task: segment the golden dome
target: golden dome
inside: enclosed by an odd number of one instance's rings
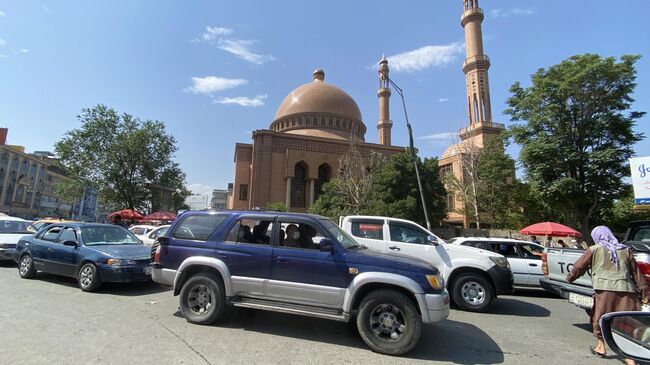
[[[278,108],[273,122],[270,127],[274,131],[339,139],[349,139],[352,133],[363,142],[366,128],[363,123],[359,107],[349,94],[334,85],[324,82],[324,72],[319,69],[313,72],[313,81],[298,87],[287,96]]]

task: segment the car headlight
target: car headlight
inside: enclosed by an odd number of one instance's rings
[[[426,278],[432,288],[439,290],[444,289],[444,280],[440,274],[435,274],[437,275],[426,275]]]
[[[107,264],[111,266],[121,266],[130,265],[134,265],[137,263],[133,260],[127,259],[109,259],[108,261],[107,259]]]
[[[508,261],[505,257],[497,256],[489,256],[490,260],[494,262],[495,264],[496,265],[501,267],[510,269],[510,265]]]

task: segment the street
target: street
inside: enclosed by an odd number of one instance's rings
[[[517,295],[499,297],[487,314],[470,313],[452,309],[449,319],[435,326],[424,326],[421,341],[412,352],[402,357],[390,357],[371,352],[349,324],[312,318],[236,308],[227,319],[215,326],[200,326],[188,324],[178,311],[178,300],[169,290],[154,283],[106,284],[96,294],[79,291],[75,280],[40,273],[34,280],[20,279],[14,263],[0,263],[0,290],[2,297],[0,344],[0,358],[4,364],[72,364],[92,362],[106,364],[134,364],[145,363],[168,364],[283,363],[382,363],[401,364],[430,361],[461,364],[546,364],[611,363],[618,362],[610,350],[608,360],[597,359],[587,351],[594,342],[585,312],[543,291],[529,290]]]

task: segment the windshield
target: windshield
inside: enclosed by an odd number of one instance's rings
[[[28,230],[30,223],[26,221],[22,221],[2,220],[0,223],[0,233],[11,234],[31,234],[32,232]]]
[[[360,247],[360,245],[351,237],[337,225],[329,219],[322,219],[321,222],[329,232],[331,234],[340,242],[343,247],[347,249],[351,249]]]
[[[142,242],[136,238],[133,234],[123,227],[114,225],[109,225],[105,226],[97,226],[81,227],[81,236],[85,245],[91,246],[94,245],[127,245],[142,244]]]

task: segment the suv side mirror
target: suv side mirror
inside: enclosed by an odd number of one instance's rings
[[[333,253],[334,251],[334,246],[332,240],[328,238],[323,238],[319,243],[319,245],[320,251],[324,252],[328,252]]]
[[[435,236],[431,235],[430,234],[427,238],[427,241],[434,246],[438,246],[439,244],[438,240]]]
[[[630,358],[636,361],[645,362],[650,360],[650,340],[647,335],[650,330],[650,312],[612,312],[601,317],[600,321],[603,337],[608,346],[616,353],[626,358]]]
[[[168,245],[169,241],[169,237],[162,235],[164,236],[159,236],[157,239],[158,243],[162,246],[164,246]]]
[[[77,247],[78,245],[76,241],[70,240],[66,240],[68,241],[64,241],[63,244],[64,246]]]

